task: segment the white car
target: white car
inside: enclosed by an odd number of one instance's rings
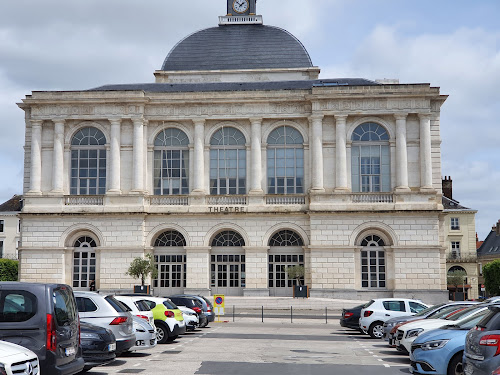
[[[400,298],[382,298],[380,299],[374,299],[364,305],[361,311],[359,321],[360,329],[369,334],[373,338],[383,338],[383,325],[388,320],[395,317],[409,315],[413,315],[424,309],[430,307],[419,300]]]
[[[40,372],[39,361],[37,356],[35,353],[28,349],[18,345],[4,341],[0,341],[0,374],[12,375],[17,374],[27,374],[38,375]]]
[[[154,325],[149,324],[149,322],[142,318],[133,315],[133,324],[136,337],[135,345],[128,350],[131,351],[144,350],[156,347],[157,344],[156,329]]]
[[[119,295],[114,295],[115,299],[119,301],[126,307],[130,310],[128,310],[131,314],[148,321],[154,328],[154,322],[153,313],[150,309],[148,305],[142,301],[138,300],[134,297],[123,296]]]
[[[186,329],[191,330],[195,330],[197,326],[198,328],[199,322],[199,318],[197,313],[193,310],[187,307],[183,306],[177,306],[179,310],[181,310],[183,314],[184,320],[186,323]]]
[[[472,306],[459,311],[448,317],[443,319],[424,319],[408,323],[401,326],[398,329],[395,336],[395,342],[396,348],[400,351],[410,353],[412,342],[421,334],[430,330],[452,325],[459,324],[467,318],[483,313],[488,308],[485,306]]]

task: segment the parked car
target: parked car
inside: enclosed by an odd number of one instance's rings
[[[421,319],[433,318],[437,314],[447,309],[453,309],[455,305],[457,309],[463,306],[467,307],[471,305],[477,304],[480,302],[468,301],[458,301],[456,302],[442,303],[430,307],[421,311],[414,315],[408,315],[394,318],[390,319],[384,323],[384,332],[383,337],[385,340],[389,340],[389,333],[395,325],[405,322]]]
[[[199,296],[169,296],[168,298],[178,306],[184,306],[193,310],[198,314],[199,322],[199,327],[203,328],[207,326],[209,321],[207,315],[205,314],[203,304],[199,298]]]
[[[202,306],[201,307],[204,314],[206,315],[207,319],[207,324],[214,321],[215,319],[215,314],[213,308],[213,306],[209,299],[203,296],[197,295],[179,294],[181,295],[175,295],[171,297],[190,297],[194,298],[200,302]]]
[[[177,306],[182,312],[184,320],[186,324],[186,329],[192,331],[194,331],[199,324],[199,318],[197,313],[193,310],[184,306]]]
[[[76,374],[84,368],[84,362],[79,344],[79,327],[78,314],[72,289],[68,285],[12,282],[2,282],[0,288],[0,340],[4,340],[15,344],[19,344],[33,351],[38,357],[41,374],[66,375]]]
[[[143,319],[147,320],[154,328],[154,321],[153,314],[150,309],[148,305],[143,301],[135,299],[131,297],[119,295],[115,295],[114,298],[121,302],[127,309],[131,314]]]
[[[469,375],[489,375],[497,369],[500,365],[500,305],[497,300],[496,304],[489,306],[489,310],[485,317],[477,324],[475,328],[469,331],[466,337],[466,341],[464,351],[464,374]]]
[[[499,367],[494,371],[493,370],[492,375],[500,375],[500,367]]]
[[[419,335],[411,345],[410,360],[411,365],[410,372],[421,374],[448,375],[463,375],[462,359],[465,342],[465,338],[469,330],[475,326],[487,313],[487,309],[466,319],[459,323],[428,331]]]
[[[396,335],[395,342],[396,348],[400,351],[408,353],[410,352],[412,342],[422,333],[445,326],[459,324],[469,317],[476,316],[488,308],[483,303],[478,305],[469,307],[457,312],[450,316],[444,319],[428,319],[415,321],[401,326],[398,330]]]
[[[104,365],[115,360],[116,356],[116,338],[111,330],[98,326],[83,322],[80,323],[81,331],[81,345],[83,357],[85,362],[84,371],[87,371],[94,367]]]
[[[340,319],[340,324],[342,327],[354,329],[360,331],[359,318],[360,320],[361,309],[367,304],[363,304],[349,309],[343,309],[342,311],[342,315]]]
[[[22,346],[4,341],[0,341],[0,375],[12,375],[21,374],[40,375],[40,368],[38,358],[34,352]]]
[[[131,351],[144,350],[156,347],[157,343],[156,328],[152,325],[146,320],[133,315],[133,321],[134,331],[136,338],[135,345],[128,350]]]
[[[74,291],[81,321],[110,329],[116,337],[116,354],[118,355],[128,350],[135,345],[136,338],[134,333],[132,316],[122,304],[112,296],[106,296],[93,292]]]
[[[421,301],[417,300],[401,298],[384,298],[380,299],[373,299],[366,304],[361,311],[361,316],[359,320],[360,329],[369,334],[373,338],[383,338],[383,324],[388,320],[395,317],[409,315],[413,315],[429,307]]]

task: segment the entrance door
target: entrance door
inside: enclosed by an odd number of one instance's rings
[[[245,269],[245,255],[239,254],[217,254],[215,255],[211,255],[211,284],[212,294],[222,294],[226,295],[239,296],[243,295],[243,291],[246,282]]]
[[[298,284],[295,279],[289,280],[287,270],[288,268],[296,265],[304,266],[304,256],[300,254],[273,254],[269,256],[269,262],[268,266],[269,272],[269,288],[271,296],[293,296],[293,287]],[[302,279],[302,285],[304,284],[304,280]]]
[[[167,296],[173,294],[179,294],[183,293],[186,286],[186,255],[155,255],[155,260],[158,270],[158,278],[153,281],[153,285],[156,290],[158,290],[161,296]]]

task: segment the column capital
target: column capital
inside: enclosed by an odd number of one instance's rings
[[[111,124],[112,125],[121,125],[122,119],[120,118],[109,118],[108,120]]]
[[[310,116],[309,115],[309,120],[313,121],[317,121],[322,120],[324,119],[325,115],[321,113],[315,113]]]
[[[406,120],[408,116],[408,113],[395,113],[394,116],[396,120]]]
[[[418,113],[418,117],[422,120],[430,119],[431,115],[431,113]]]
[[[43,120],[34,119],[30,119],[30,123],[32,127],[41,127],[43,122]]]
[[[193,118],[192,121],[194,124],[195,125],[205,125],[206,121],[206,119],[204,118]]]
[[[257,123],[262,124],[263,120],[263,118],[261,117],[251,117],[253,118],[249,118],[249,120],[252,124]]]
[[[52,122],[55,124],[62,124],[64,125],[66,121],[66,119],[62,118],[55,118],[51,120],[53,121]]]
[[[336,121],[343,121],[341,120],[345,121],[347,119],[348,115],[349,114],[339,113],[334,115]]]
[[[147,125],[148,121],[146,119],[142,118],[132,118],[132,122],[133,122],[135,126],[144,125],[142,126]]]

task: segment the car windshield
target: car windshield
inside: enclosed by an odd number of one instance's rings
[[[445,303],[443,303],[441,304],[435,305],[427,308],[421,311],[414,315],[412,316],[418,317],[427,315],[428,313],[438,309],[441,307],[445,305]]]
[[[453,305],[442,309],[438,312],[427,318],[438,319],[444,318],[448,315],[458,310],[463,309],[463,306]]]
[[[480,307],[474,306],[465,309],[454,314],[444,319],[447,319],[445,320],[455,321],[459,320],[463,318],[467,317],[476,312],[481,311],[481,309],[484,309],[484,307]]]
[[[135,304],[139,311],[150,311],[150,308],[148,304],[143,301],[136,301]]]
[[[127,307],[113,297],[109,296],[108,296],[104,299],[118,312],[125,312],[130,311],[130,308]]]
[[[457,325],[459,329],[469,330],[475,327],[483,317],[487,314],[489,310],[485,309],[486,310],[481,311],[478,313],[474,314],[471,316],[462,321],[461,323]]]

